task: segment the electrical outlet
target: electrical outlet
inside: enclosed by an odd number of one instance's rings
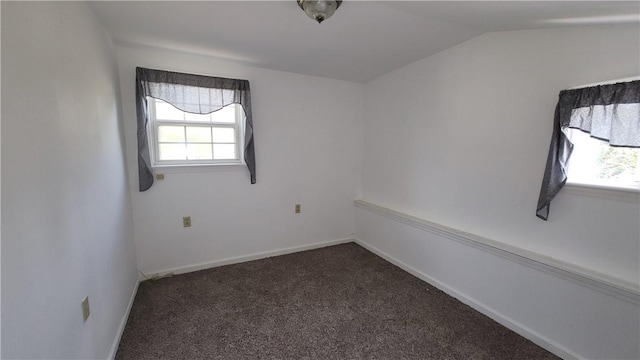
[[[183,217],[183,227],[191,227],[191,217],[189,216],[185,216],[187,217]]]
[[[82,301],[82,306],[83,320],[86,322],[90,314],[90,309],[88,297],[87,295]]]
[[[301,213],[301,206],[300,204],[296,204],[295,207],[295,213],[297,214]]]
[[[156,174],[156,180],[164,180],[165,176],[164,174]]]

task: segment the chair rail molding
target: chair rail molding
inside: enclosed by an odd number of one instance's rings
[[[527,250],[439,224],[387,208],[362,200],[355,200],[353,204],[357,207],[413,227],[436,234],[455,241],[507,259],[529,267],[537,269],[563,278],[573,282],[616,297],[636,305],[640,304],[640,288],[638,284],[614,277],[589,269]]]

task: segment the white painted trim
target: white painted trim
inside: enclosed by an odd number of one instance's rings
[[[571,183],[567,182],[560,193],[564,193],[574,195],[591,197],[640,204],[640,189],[615,187],[599,185],[576,183]]]
[[[198,164],[184,165],[173,165],[153,166],[154,174],[170,174],[191,173],[208,172],[243,171],[247,169],[246,164],[242,163],[230,163],[228,164],[204,164],[196,165]]]
[[[266,258],[298,252],[326,247],[346,243],[353,242],[355,238],[342,238],[344,239],[339,239],[320,242],[304,245],[263,252],[235,257],[228,258],[197,264],[167,269],[146,275],[149,278],[161,277],[170,274],[181,274],[232,264],[239,263]]]
[[[137,274],[137,278],[132,292],[129,301],[125,314],[123,316],[109,353],[108,359],[112,360],[114,359],[122,337],[128,319],[136,296],[140,282],[142,281],[140,274]]]
[[[540,254],[479,236],[422,219],[386,208],[361,200],[355,200],[354,205],[358,207],[408,225],[421,229],[510,260],[563,278],[573,282],[608,294],[635,304],[640,304],[640,285],[632,282],[617,278]]]
[[[548,338],[499,313],[498,311],[483,304],[472,298],[465,295],[457,290],[434,278],[395,258],[360,239],[356,238],[355,242],[363,247],[422,280],[434,286],[460,301],[494,320],[500,324],[524,337],[539,346],[564,359],[581,359],[579,355]]]

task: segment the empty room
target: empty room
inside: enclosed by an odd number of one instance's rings
[[[1,1],[1,297],[0,357],[9,359],[640,359],[640,2],[634,1],[433,1],[284,0],[280,1]]]

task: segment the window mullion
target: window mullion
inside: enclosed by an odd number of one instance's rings
[[[213,132],[214,127],[212,126],[210,127],[211,141],[211,153],[212,159],[215,159],[214,152]]]
[[[190,160],[188,154],[188,148],[187,143],[188,145],[187,132],[187,126],[185,125],[183,126],[184,132],[184,138],[185,154],[185,158],[186,160]]]

